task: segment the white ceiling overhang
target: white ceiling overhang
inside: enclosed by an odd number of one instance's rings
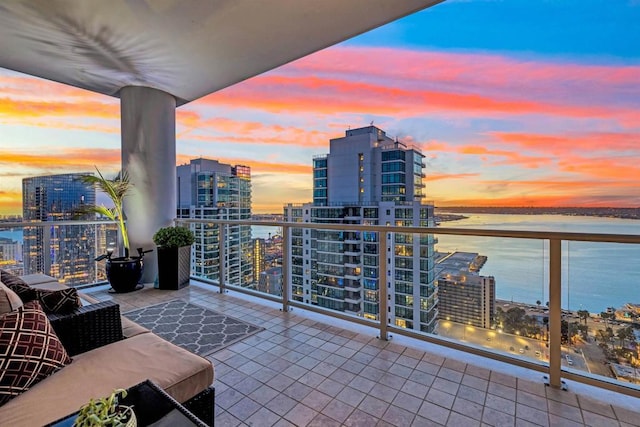
[[[124,86],[143,86],[155,88],[172,94],[180,105],[219,90],[437,3],[443,0],[40,0],[13,0],[0,3],[0,67],[116,97]]]

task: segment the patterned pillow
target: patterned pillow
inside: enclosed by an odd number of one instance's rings
[[[66,288],[68,289],[56,290],[47,290],[37,289],[37,295],[38,299],[45,313],[67,313],[72,311],[82,305],[78,294],[76,288]]]
[[[19,277],[11,273],[9,273],[4,270],[0,270],[0,280],[8,287],[17,294],[24,303],[38,299],[37,298],[37,294],[35,289],[31,287]]]
[[[22,301],[18,295],[0,281],[0,315],[16,310],[23,305]]]
[[[71,362],[70,358],[51,326],[47,318],[37,301],[27,303],[16,311],[0,316],[0,406],[28,389],[32,386]]]

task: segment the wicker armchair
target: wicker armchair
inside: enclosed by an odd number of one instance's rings
[[[119,305],[111,301],[106,301],[79,307],[70,313],[62,314],[49,314],[48,317],[53,328],[70,356],[76,355],[123,339],[122,328]]]

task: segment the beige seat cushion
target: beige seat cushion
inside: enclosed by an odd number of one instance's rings
[[[49,282],[58,282],[58,280],[54,277],[39,273],[31,274],[20,276],[20,278],[26,283],[31,286]]]
[[[100,302],[100,300],[88,294],[83,292],[79,292],[79,297],[80,295],[81,299],[85,301],[89,304],[95,304]]]
[[[23,305],[22,301],[18,295],[3,283],[0,280],[0,315],[11,312],[17,309]]]
[[[150,332],[150,330],[132,321],[125,316],[121,316],[121,321],[124,338],[129,338],[137,335],[142,333],[146,333]]]
[[[26,392],[10,401],[0,408],[0,418],[2,425],[13,426],[40,426],[56,420],[75,411],[90,398],[109,395],[115,388],[127,388],[147,379],[151,379],[179,402],[186,401],[211,385],[214,377],[213,365],[209,361],[172,344],[152,333],[145,333],[75,356],[72,363],[34,386]]]
[[[69,287],[60,283],[56,281],[52,281],[48,282],[44,282],[28,285],[35,289],[50,290],[57,290],[68,289]]]

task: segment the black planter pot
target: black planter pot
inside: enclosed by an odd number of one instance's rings
[[[106,274],[111,286],[116,293],[124,293],[133,291],[141,288],[144,286],[138,284],[142,276],[144,266],[142,257],[119,257],[115,258],[109,259],[106,262]]]
[[[158,288],[165,290],[177,290],[189,285],[191,262],[191,246],[184,246],[176,248],[166,248],[158,247]]]

